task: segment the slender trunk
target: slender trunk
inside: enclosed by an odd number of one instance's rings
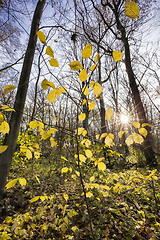
[[[28,87],[31,70],[33,60],[36,46],[37,38],[36,33],[38,29],[40,22],[41,17],[45,3],[45,0],[39,0],[36,7],[33,18],[32,23],[30,35],[28,45],[25,56],[22,69],[20,78],[17,92],[14,105],[15,112],[12,112],[12,114],[10,122],[10,130],[9,134],[5,136],[4,145],[8,146],[7,150],[0,155],[0,199],[2,199],[3,195],[3,193],[6,181],[9,171],[12,159],[16,145],[21,121],[23,113],[26,98]]]

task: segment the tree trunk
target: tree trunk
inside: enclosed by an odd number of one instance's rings
[[[3,193],[10,167],[15,148],[17,143],[17,139],[19,131],[21,120],[22,119],[25,102],[28,88],[31,69],[35,51],[37,39],[36,33],[39,27],[41,17],[45,3],[45,0],[39,0],[36,7],[33,18],[32,22],[30,35],[28,45],[25,56],[22,69],[20,78],[17,92],[14,105],[15,112],[12,112],[12,114],[10,122],[10,130],[9,134],[5,136],[4,145],[8,146],[7,150],[0,155],[0,199],[2,199],[3,195]]]
[[[135,74],[134,76],[133,70],[131,65],[131,61],[129,44],[128,39],[126,36],[125,28],[122,26],[119,20],[118,16],[116,16],[117,27],[121,33],[121,39],[124,45],[125,51],[125,61],[126,69],[129,81],[130,87],[132,92],[132,96],[135,104],[135,109],[138,115],[139,120],[140,124],[147,123],[148,123],[143,105],[141,99],[138,87],[136,83]],[[148,133],[144,140],[143,144],[144,152],[146,160],[147,165],[152,166],[153,166],[156,164],[157,164],[155,157],[155,156],[152,145],[153,139],[152,141],[152,136],[150,132],[151,130],[149,126],[144,127],[147,129]]]

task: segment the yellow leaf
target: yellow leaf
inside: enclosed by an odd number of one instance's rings
[[[7,85],[3,87],[3,93],[4,95],[9,93],[15,89],[17,87],[14,85]]]
[[[116,50],[112,52],[113,59],[117,62],[118,61],[122,61],[122,53],[118,50]]]
[[[78,116],[79,120],[80,121],[84,121],[86,117],[86,115],[87,114],[83,113]]]
[[[54,116],[54,121],[57,122],[57,118],[55,117]]]
[[[99,66],[96,64],[95,64],[88,70],[93,71]]]
[[[86,197],[90,198],[94,195],[90,192],[87,192],[86,195]]]
[[[140,123],[138,122],[133,122],[133,126],[136,128],[139,128],[140,127]]]
[[[55,58],[51,58],[49,61],[50,65],[54,67],[59,67],[59,63],[58,62]]]
[[[61,169],[61,172],[64,173],[68,172],[69,169],[67,168],[69,167],[65,167]]]
[[[125,3],[125,15],[131,18],[138,18],[139,16],[139,8],[136,2],[132,1],[127,3]]]
[[[10,128],[8,123],[5,121],[3,121],[0,126],[0,132],[4,134],[9,133]]]
[[[5,122],[5,117],[1,112],[0,114],[0,125],[4,120]]]
[[[83,101],[81,105],[84,105],[85,104],[87,100],[85,99],[83,99]]]
[[[26,185],[26,179],[24,178],[19,178],[19,183],[20,183],[22,187]]]
[[[25,146],[21,146],[20,148],[20,152],[25,153],[27,151],[27,147]]]
[[[66,88],[65,86],[60,86],[60,89],[62,93],[65,93],[67,89]]]
[[[42,31],[38,31],[36,34],[41,42],[41,43],[46,44],[46,38],[43,32]]]
[[[47,101],[48,99],[49,103],[53,102],[53,104],[56,100],[56,95],[55,90],[52,90],[47,96]]]
[[[41,196],[36,196],[38,197],[35,197],[31,199],[31,203],[36,202],[40,197]]]
[[[91,56],[92,52],[92,46],[90,42],[88,45],[87,43],[85,47],[82,51],[82,57],[85,58],[89,58]]]
[[[87,140],[86,138],[85,145],[87,148],[91,145],[91,142],[88,138]]]
[[[104,171],[106,169],[106,165],[102,162],[99,162],[98,165],[98,169]]]
[[[5,151],[7,151],[5,150],[9,147],[5,145],[1,146],[0,147],[0,154],[4,152]]]
[[[67,203],[68,198],[69,198],[67,194],[65,193],[63,193],[63,196]]]
[[[94,86],[94,94],[96,95],[100,95],[101,93],[102,92],[103,92],[102,86],[100,84],[96,82]]]
[[[134,133],[132,134],[133,138],[133,141],[136,143],[141,144],[144,140],[142,136],[136,133]]]
[[[34,157],[37,159],[39,159],[39,158],[41,154],[40,152],[35,151],[34,153]]]
[[[32,153],[28,148],[26,152],[26,157],[29,159],[33,158],[32,157]]]
[[[79,74],[79,79],[83,82],[87,80],[88,76],[87,72],[84,68]]]
[[[85,94],[83,95],[88,95],[89,93],[89,88],[85,86],[84,86],[82,90],[82,92]]]
[[[95,180],[95,176],[91,176],[93,177],[90,177],[90,182],[93,182]]]
[[[105,138],[105,145],[109,146],[109,148],[112,144],[113,146],[113,139],[108,136]]]
[[[40,184],[40,181],[38,177],[37,176],[36,174],[35,177],[39,184]]]
[[[146,137],[148,133],[148,131],[144,128],[140,128],[139,130],[138,128],[139,133],[143,136]]]
[[[41,201],[43,202],[47,199],[49,198],[46,196],[40,196]]]
[[[78,128],[78,135],[82,134],[82,133],[84,130],[84,128]]]
[[[6,184],[5,188],[8,189],[12,187],[17,183],[18,179],[15,179],[11,181],[7,184]]]
[[[125,141],[125,142],[129,147],[132,143],[133,145],[133,136],[131,135],[127,137]]]
[[[96,63],[99,59],[99,54],[97,53],[95,58],[94,60]]]
[[[43,134],[41,139],[44,140],[45,140],[51,136],[51,134],[49,133],[45,133]]]
[[[111,133],[109,133],[108,136],[109,137],[112,139],[114,139],[114,135]]]
[[[54,58],[53,52],[54,54],[54,52],[50,46],[47,46],[46,51],[45,53],[50,56]]]
[[[57,88],[55,90],[55,94],[58,96],[62,95],[61,94],[61,90]]]
[[[56,131],[58,130],[54,128],[50,128],[47,132],[47,133],[52,134],[54,134],[55,130]]]
[[[91,102],[93,103],[89,104],[89,110],[93,110],[94,109],[96,104],[94,103],[96,102]]]
[[[65,157],[61,156],[62,159],[66,161],[68,161]]]
[[[55,147],[57,145],[57,141],[56,143],[52,137],[50,139],[51,147]]]
[[[54,83],[50,81],[49,83],[48,81],[48,86],[53,87],[51,88],[55,89],[55,84]]]
[[[90,86],[91,90],[94,86],[95,84],[95,81],[91,81]]]
[[[85,162],[86,161],[86,157],[84,155],[80,154],[79,153],[79,158],[81,162]]]
[[[39,121],[38,123],[39,125],[39,129],[42,129],[40,130],[44,129],[44,124],[43,123]]]
[[[100,140],[108,135],[106,134],[108,133],[102,133],[100,139]]]
[[[109,107],[106,112],[105,117],[109,122],[111,120],[114,114],[111,108],[112,107]]]
[[[91,158],[92,157],[92,153],[91,150],[87,149],[86,148],[85,153],[87,157],[87,158]]]
[[[1,109],[5,111],[14,111],[15,113],[15,110],[6,105],[1,105]]]
[[[71,228],[73,232],[78,231],[79,231],[78,227],[76,226],[74,226]],[[71,239],[72,239],[72,238],[71,237]]]
[[[29,124],[30,128],[37,128],[38,126],[38,122],[34,121],[31,121]]]
[[[46,79],[45,79],[41,82],[41,86],[43,90],[45,90],[49,88],[48,84],[48,80]]]
[[[125,131],[120,131],[118,134],[119,138],[121,138],[123,136],[124,132]]]
[[[82,134],[84,136],[86,136],[87,132],[87,130],[84,130]]]
[[[99,139],[100,134],[97,134],[96,137],[96,139]]]
[[[145,124],[142,124],[142,127],[148,126],[153,127],[153,126],[147,123],[143,123]]]
[[[83,68],[83,67],[79,61],[74,61],[69,64],[69,65],[72,70],[79,70]]]

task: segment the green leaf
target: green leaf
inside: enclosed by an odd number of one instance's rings
[[[109,121],[111,120],[114,114],[111,108],[112,107],[109,107],[106,112],[105,114],[105,118]]]
[[[118,50],[116,50],[112,52],[113,59],[117,62],[118,61],[122,61],[122,53]]]
[[[54,58],[54,53],[53,55],[54,52],[50,46],[47,46],[46,51],[45,53],[50,56]]]
[[[79,74],[79,79],[83,82],[87,80],[88,76],[87,72],[84,68]]]
[[[6,184],[5,188],[8,189],[12,187],[17,183],[18,179],[15,179]]]
[[[128,3],[126,1],[125,6],[125,15],[131,18],[138,18],[139,16],[139,8],[136,2],[132,1]]]
[[[82,51],[82,57],[85,58],[89,58],[91,56],[92,52],[92,46],[90,42],[88,45],[87,43],[85,47]]]
[[[69,65],[72,70],[79,70],[83,68],[83,67],[79,61],[74,61],[69,64]]]
[[[3,87],[3,93],[4,95],[9,93],[15,89],[17,87],[14,85],[7,85]]]
[[[46,44],[46,38],[43,32],[42,31],[38,31],[36,34],[41,42],[41,43]]]

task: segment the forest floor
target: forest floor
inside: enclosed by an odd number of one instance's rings
[[[16,179],[21,179],[12,187],[7,189],[5,193],[5,197],[0,204],[0,240],[13,239],[32,239],[37,240],[46,239],[50,240],[65,239],[79,239],[86,240],[94,239],[96,240],[119,239],[147,240],[160,239],[160,171],[156,169],[152,170],[144,169],[134,169],[119,171],[110,170],[100,171],[96,167],[86,166],[81,168],[81,172],[84,180],[80,181],[80,174],[78,170],[69,167],[65,169],[66,162],[60,159],[58,164],[51,159],[42,158],[37,160],[31,161],[25,163],[15,162],[11,169],[8,181]],[[23,178],[27,179],[25,183]],[[84,188],[82,187],[82,181]]]

